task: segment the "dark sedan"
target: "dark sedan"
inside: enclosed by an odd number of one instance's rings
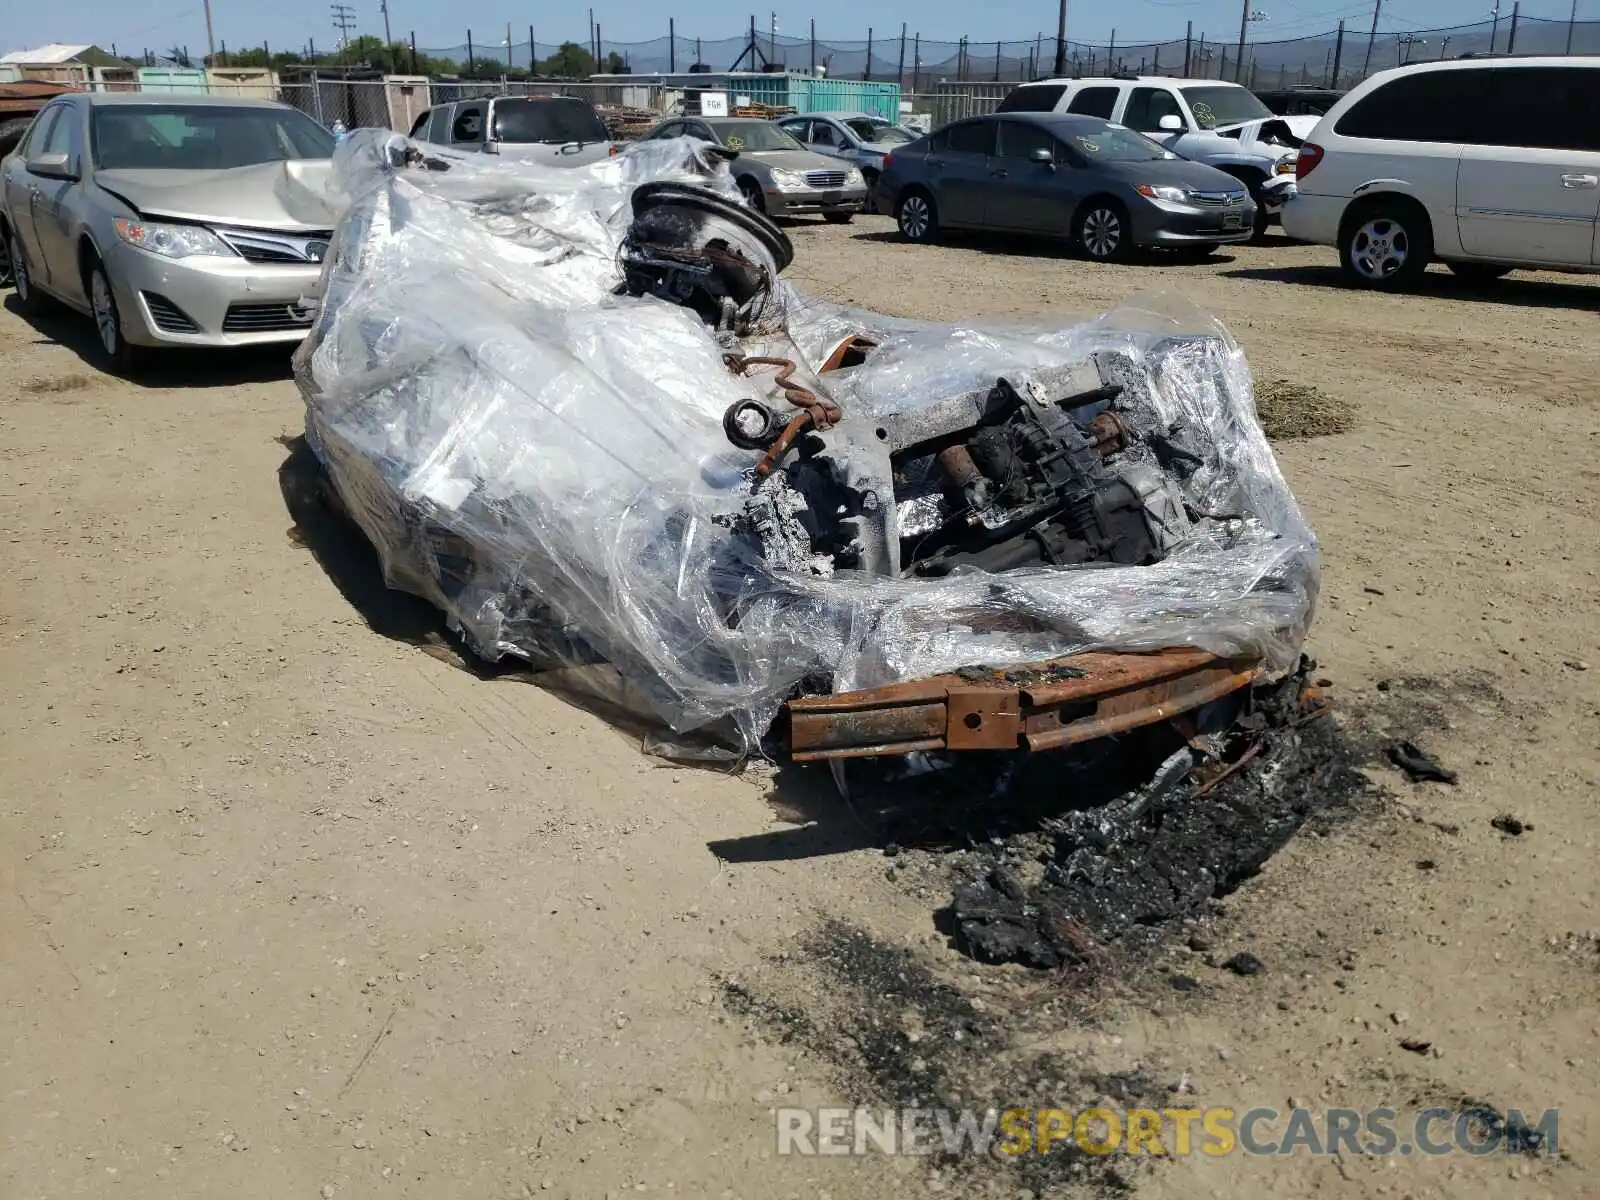
[[[1255,208],[1242,182],[1216,169],[1180,158],[1141,134],[1098,118],[1069,115],[1008,113],[955,122],[892,152],[880,177],[877,198],[880,210],[894,213],[902,235],[912,242],[932,242],[942,229],[990,230],[1068,239],[1087,257],[1103,261],[1120,259],[1138,245],[1207,253],[1222,244],[1247,241],[1252,236]]]

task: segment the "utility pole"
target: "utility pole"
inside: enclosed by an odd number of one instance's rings
[[[919,90],[920,78],[920,31],[914,36],[913,47],[913,66],[912,93],[916,94]]]
[[[1053,73],[1057,78],[1066,74],[1066,48],[1068,0],[1059,0],[1058,25]]]
[[[1374,0],[1374,8],[1368,44],[1360,78],[1365,79],[1369,74],[1371,58],[1381,9],[1381,0]],[[1496,17],[1498,10],[1498,0],[1497,0],[1496,11]]]
[[[817,63],[817,48],[815,24],[815,18],[810,19],[810,59],[809,68],[812,75],[816,75]]]
[[[340,31],[341,41],[339,54],[341,62],[345,61],[350,37],[350,32],[354,27],[354,10],[350,5],[342,3],[332,3],[330,7],[332,14],[334,27]]]
[[[1191,19],[1186,24],[1185,48],[1183,76],[1188,78],[1192,69],[1192,41],[1193,33]]]
[[[1572,50],[1577,4],[1577,0],[1572,0],[1566,37],[1565,54],[1571,56]]]
[[[1332,61],[1332,67],[1329,85],[1332,89],[1337,90],[1340,71],[1345,30],[1345,21],[1340,19]]]
[[[384,22],[384,45],[386,55],[392,55],[392,37],[387,0],[380,0],[380,9]],[[394,69],[392,63],[390,69]]]
[[[905,82],[904,76],[906,41],[908,26],[903,21],[899,44],[899,53],[897,75],[897,83],[903,90]]]
[[[1491,13],[1492,18],[1490,56],[1494,55],[1496,49],[1498,25],[1500,12],[1500,0],[1495,0]]]
[[[1508,56],[1514,54],[1515,41],[1518,29],[1520,10],[1520,0],[1514,0],[1506,52]]]
[[[868,30],[866,57],[866,64],[863,69],[862,78],[863,81],[869,80],[871,76],[871,67],[873,51],[873,30],[870,26]]]
[[[669,73],[676,73],[676,51],[675,18],[669,18]]]
[[[1251,17],[1250,0],[1243,0],[1236,67],[1236,81],[1242,81],[1242,68],[1247,32],[1247,27]]]
[[[208,40],[208,57],[215,57],[215,47],[210,0],[204,0],[204,10]],[[1569,27],[1569,54],[1571,36]]]

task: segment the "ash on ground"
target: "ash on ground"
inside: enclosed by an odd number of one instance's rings
[[[960,950],[982,961],[1096,972],[1110,946],[1146,943],[1252,877],[1313,815],[1350,806],[1373,791],[1359,768],[1372,754],[1345,734],[1313,681],[1315,663],[1305,659],[1288,677],[1217,704],[1191,721],[1141,730],[1069,753],[1004,759],[996,781],[996,758],[969,755],[938,771],[870,781],[857,806],[878,805],[873,814],[888,831],[891,876],[943,874],[954,895],[941,917]]]

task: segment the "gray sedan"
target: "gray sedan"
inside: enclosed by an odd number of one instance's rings
[[[145,346],[227,346],[302,340],[315,314],[301,300],[318,280],[336,216],[326,190],[334,137],[301,112],[275,102],[139,93],[93,93],[65,95],[42,110],[17,150],[0,164],[0,232],[10,249],[17,300],[26,313],[49,299],[92,316],[106,360],[115,370],[129,370]]]
[[[870,195],[860,170],[838,159],[809,152],[773,122],[754,118],[688,118],[665,121],[646,137],[656,139],[686,136],[712,143],[738,155],[729,166],[750,206],[775,218],[820,213],[829,223],[848,223],[865,205]]]
[[[1137,245],[1206,254],[1221,244],[1247,241],[1252,235],[1255,207],[1242,183],[1217,169],[1185,160],[1138,133],[1097,118],[1067,115],[1016,113],[993,115],[951,124],[894,152],[887,161],[877,189],[879,206],[895,214],[902,236],[913,242],[933,241],[941,229],[958,228],[1032,234],[1069,240],[1088,258],[1105,261],[1123,258]]]

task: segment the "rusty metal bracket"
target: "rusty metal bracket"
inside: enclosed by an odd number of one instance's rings
[[[788,703],[790,757],[797,762],[901,754],[927,750],[1045,750],[1075,744],[1167,720],[1250,685],[1262,676],[1262,665],[1254,660],[1227,660],[1187,647],[1145,654],[1093,652],[1004,669],[976,669],[863,691],[795,699]]]

